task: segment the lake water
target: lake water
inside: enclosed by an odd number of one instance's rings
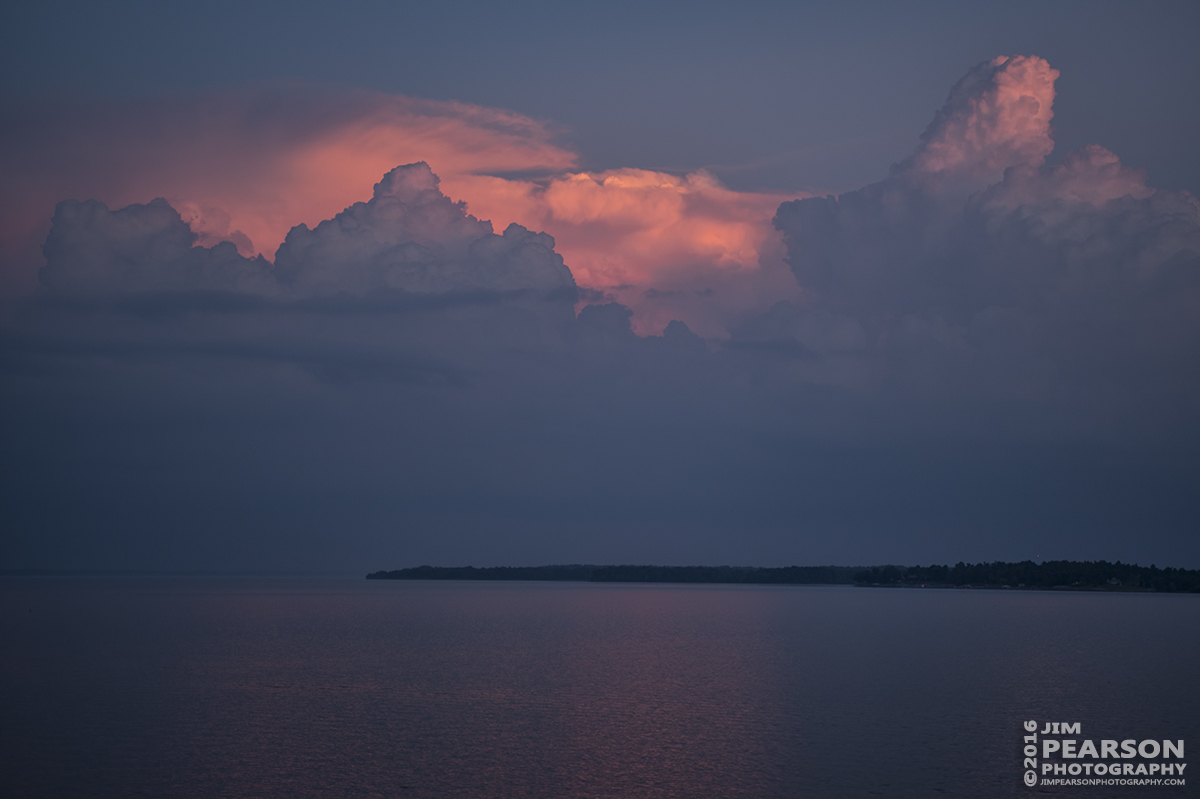
[[[831,587],[623,585],[221,578],[8,578],[0,578],[1,769],[5,796],[88,797],[829,797],[1190,796],[1195,788],[1025,788],[1021,783],[1022,720],[1082,722],[1082,738],[1182,738],[1200,747],[1200,595],[1173,595]]]

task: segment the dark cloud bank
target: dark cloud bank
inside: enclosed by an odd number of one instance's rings
[[[1200,566],[1200,205],[1189,193],[1156,191],[1101,147],[1085,148],[1047,167],[1054,72],[1038,58],[983,63],[955,87],[914,154],[880,182],[838,197],[784,203],[775,218],[806,299],[741,321],[724,340],[703,340],[675,321],[658,336],[634,336],[627,309],[612,303],[574,309],[580,295],[550,236],[513,225],[499,235],[443,195],[425,164],[397,167],[375,187],[374,197],[311,229],[294,228],[272,262],[239,256],[232,243],[202,248],[177,212],[162,200],[113,211],[94,201],[60,203],[47,241],[39,294],[6,306],[3,318],[3,567],[360,570],[421,564],[599,562],[780,564],[914,562],[1050,557],[1122,559],[1190,567]]]

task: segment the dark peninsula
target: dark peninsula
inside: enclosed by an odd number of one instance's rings
[[[844,585],[887,587],[964,588],[1009,588],[1062,590],[1188,592],[1200,593],[1200,570],[1150,567],[1103,561],[1025,561],[1017,563],[1002,562],[905,567],[893,565],[866,567],[820,566],[795,566],[772,568],[719,566],[559,565],[528,567],[439,567],[427,566],[370,573],[366,579],[419,580],[550,581],[642,583]]]

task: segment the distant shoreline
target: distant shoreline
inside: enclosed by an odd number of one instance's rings
[[[838,585],[869,587],[940,588],[1003,588],[1035,590],[1137,592],[1200,593],[1200,570],[1150,567],[1103,561],[1051,561],[1040,563],[1025,561],[1017,563],[1000,562],[956,565],[847,567],[841,566],[736,567],[620,565],[559,565],[520,567],[442,567],[426,566],[369,573],[365,579],[400,580],[548,581],[557,582],[709,584]]]

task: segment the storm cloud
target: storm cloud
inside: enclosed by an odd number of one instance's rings
[[[771,323],[811,349],[836,346],[815,330],[833,330],[834,343],[856,330],[859,352],[876,363],[882,378],[930,393],[965,392],[1005,402],[1059,406],[1069,424],[1092,424],[1095,434],[1155,430],[1167,440],[1192,429],[1200,394],[1200,204],[1187,192],[1156,191],[1103,147],[1087,146],[1049,167],[1043,163],[1053,148],[1049,123],[1057,72],[1035,57],[999,58],[975,67],[956,87],[923,136],[920,148],[882,181],[844,195],[783,203],[774,222],[786,237],[789,264],[809,297],[804,307],[774,310]]]
[[[679,178],[638,170],[560,175],[529,190],[619,277],[624,259],[673,265],[678,282],[620,288],[649,302],[746,292],[722,334],[663,319],[660,335],[638,335],[633,310],[591,283],[580,287],[553,236],[512,223],[499,232],[445,193],[429,164],[392,168],[368,198],[317,224],[293,227],[270,260],[206,238],[166,199],[112,209],[97,201],[63,201],[55,212],[36,291],[4,309],[5,501],[14,531],[2,555],[12,565],[359,569],[438,563],[622,562],[851,563],[1063,556],[1196,564],[1200,316],[1200,206],[1188,193],[1156,191],[1104,149],[1091,146],[1049,164],[1055,71],[1035,56],[981,63],[954,87],[915,151],[880,182],[840,196],[783,202],[774,215],[794,278],[766,311],[762,231],[770,213],[702,176]],[[705,267],[688,273],[687,251],[704,252]]]
[[[769,220],[780,202],[803,194],[732,191],[704,171],[681,175],[643,169],[576,170],[580,156],[558,142],[561,132],[554,124],[500,109],[357,90],[279,86],[170,100],[13,105],[0,119],[0,248],[0,297],[24,293],[40,261],[48,223],[57,202],[70,197],[99,200],[113,210],[165,197],[205,247],[230,241],[242,255],[271,258],[295,224],[314,226],[357,201],[380,175],[400,163],[425,162],[438,174],[443,192],[501,231],[513,223],[553,234],[577,281],[595,295],[621,301],[634,311],[633,325],[640,333],[659,333],[672,318],[683,318],[708,336],[723,335],[730,321],[799,292],[782,260],[783,248]]]

